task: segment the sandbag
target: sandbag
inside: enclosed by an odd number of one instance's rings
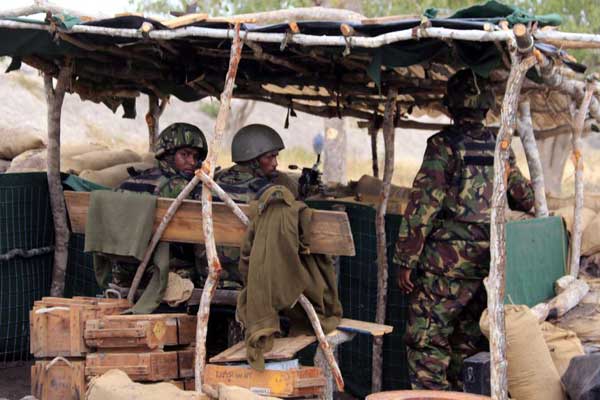
[[[507,209],[506,212],[505,216],[507,221],[521,221],[531,219],[535,217],[531,214],[525,212]]]
[[[528,307],[519,305],[505,305],[506,345],[508,388],[511,398],[521,400],[564,400],[565,396],[561,385],[559,373],[554,365],[550,352],[544,340],[541,328],[536,317]],[[480,327],[485,336],[489,338],[489,319],[487,308],[480,318]]]
[[[25,133],[18,133],[8,134],[5,132],[0,135],[0,159],[11,160],[22,153],[29,150],[43,148],[45,145],[41,138],[33,134]]]
[[[141,153],[141,160],[142,162],[151,164],[156,165],[157,163],[157,161],[155,157],[155,154],[151,152]]]
[[[103,150],[95,151],[72,157],[72,160],[77,161],[80,163],[81,170],[92,170],[96,171],[108,168],[115,165],[128,163],[141,162],[141,158],[138,154],[131,150],[126,149],[121,151],[109,151]]]
[[[98,171],[86,170],[81,171],[79,175],[82,178],[103,186],[111,188],[115,188],[130,177],[127,169],[131,167],[137,170],[144,170],[152,168],[155,165],[141,162],[133,163],[120,164],[107,168]]]
[[[583,230],[581,242],[581,254],[584,256],[588,256],[598,252],[600,252],[600,213],[599,213],[590,221],[585,230]]]
[[[7,171],[7,170],[10,166],[11,162],[10,160],[6,160],[0,159],[0,173],[3,173]]]
[[[547,202],[549,210],[557,210],[561,208],[572,206],[574,205],[574,196],[565,196],[563,197],[559,196],[547,195]],[[584,207],[595,211],[596,212],[600,212],[600,193],[586,192],[584,194]]]
[[[173,272],[169,272],[168,276],[168,280],[167,287],[162,300],[170,306],[174,307],[188,300],[191,296],[193,292],[194,285],[190,279],[183,278],[178,274]]]
[[[574,220],[574,206],[567,206],[554,211],[553,214],[561,217],[565,220],[566,227],[571,234]],[[589,208],[583,207],[581,211],[582,221],[582,231],[585,231],[586,227],[590,224],[596,215],[596,211]]]
[[[592,354],[590,355],[580,356],[573,359],[562,379],[566,392],[571,400],[596,400],[600,398],[600,354]]]
[[[184,391],[169,383],[143,384],[134,382],[129,378],[125,372],[117,369],[112,369],[100,376],[93,379],[89,384],[85,399],[90,400],[193,400],[209,400],[209,397],[199,393],[190,391]]]
[[[31,172],[47,171],[47,149],[33,149],[22,153],[15,157],[11,162],[10,166],[6,172],[8,173]],[[62,158],[60,168],[61,172],[72,173],[79,173],[81,169],[78,161],[75,161],[69,158]]]
[[[553,362],[560,376],[563,376],[569,366],[570,360],[577,356],[584,355],[585,353],[583,346],[580,340],[574,332],[560,328],[548,322],[542,322],[541,327],[543,336],[550,353]]]
[[[95,143],[66,143],[61,145],[61,158],[69,158],[88,153],[96,151],[109,150],[109,147],[103,144]]]
[[[576,333],[580,340],[584,343],[591,343],[600,344],[600,306],[597,304],[588,304],[582,303],[569,312],[557,322],[558,326],[564,329],[570,330]]]
[[[363,175],[356,184],[356,191],[355,195],[357,200],[363,203],[371,204],[375,207],[380,204],[381,200],[380,194],[383,183],[380,179],[367,175]],[[409,200],[411,189],[394,185],[391,185],[390,190],[390,194],[387,207],[387,214],[403,214],[405,208]]]

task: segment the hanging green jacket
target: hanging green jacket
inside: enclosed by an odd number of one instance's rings
[[[237,318],[245,326],[248,361],[253,368],[264,369],[263,352],[269,351],[273,345],[273,335],[280,331],[279,313],[283,312],[290,317],[291,334],[314,334],[311,326],[303,310],[297,302],[300,295],[304,294],[315,308],[325,332],[329,332],[336,328],[341,319],[342,309],[338,296],[335,272],[331,257],[320,254],[311,254],[310,247],[309,227],[313,211],[302,202],[295,201],[292,193],[284,187],[276,185],[267,189],[256,202],[251,203],[252,220],[246,232],[241,249],[240,269],[246,285],[238,297]]]

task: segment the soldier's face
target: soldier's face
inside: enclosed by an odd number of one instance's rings
[[[269,176],[276,172],[277,166],[278,166],[277,157],[279,153],[278,151],[274,151],[265,154],[259,157],[258,160],[259,166],[263,173],[267,176]]]
[[[198,165],[200,153],[198,149],[188,147],[184,147],[179,149],[175,152],[174,159],[175,169],[186,174],[193,174]]]

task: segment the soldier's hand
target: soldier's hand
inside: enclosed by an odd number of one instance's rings
[[[400,268],[398,276],[398,284],[402,292],[406,294],[410,293],[414,289],[414,285],[411,280],[411,269],[401,268]]]

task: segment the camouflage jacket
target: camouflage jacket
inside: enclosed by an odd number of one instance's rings
[[[120,185],[120,189],[138,192],[147,192],[161,197],[172,198],[176,198],[189,182],[189,179],[178,173],[165,161],[160,160],[159,167],[153,168],[139,172],[135,171],[130,172],[131,177]],[[192,192],[189,197],[191,199],[200,200],[202,185],[198,185]]]
[[[409,269],[420,268],[435,273],[457,278],[480,278],[488,275],[489,263],[490,216],[493,186],[493,162],[495,142],[495,134],[481,125],[469,123],[450,127],[429,138],[422,165],[413,183],[413,188],[401,225],[393,263]],[[516,165],[512,152],[509,159],[510,168],[507,190],[510,207],[522,211],[530,211],[534,201],[531,185],[523,176]]]

